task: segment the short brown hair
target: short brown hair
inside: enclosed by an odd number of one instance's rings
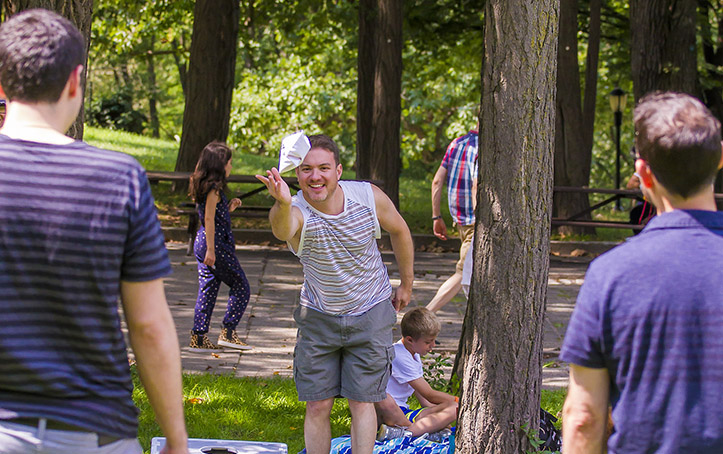
[[[14,15],[0,27],[0,81],[9,101],[22,101],[34,103],[43,102],[54,103],[58,101],[72,71],[85,62],[85,42],[81,34],[70,21],[54,12],[43,9],[30,9]]]
[[[312,148],[319,148],[324,149],[333,153],[336,166],[340,165],[340,152],[337,144],[329,136],[322,134],[308,136],[309,141]]]
[[[647,162],[656,178],[668,191],[684,198],[690,197],[714,181],[721,156],[721,124],[699,100],[687,94],[668,92],[656,92],[643,97],[634,112],[634,121],[636,132],[636,146],[641,158]]]
[[[416,341],[423,336],[437,336],[441,330],[441,325],[436,315],[429,310],[423,307],[418,307],[411,310],[405,314],[401,322],[401,329],[403,338],[409,336]]]

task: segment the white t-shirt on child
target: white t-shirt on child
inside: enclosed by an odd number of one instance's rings
[[[392,363],[392,371],[387,386],[387,393],[391,395],[399,406],[407,407],[407,400],[415,391],[408,383],[423,376],[423,367],[420,356],[418,353],[413,354],[406,349],[401,340],[393,344],[395,351],[395,357]]]

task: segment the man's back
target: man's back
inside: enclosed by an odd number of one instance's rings
[[[723,292],[723,212],[678,210],[655,217],[641,234],[593,262],[589,269],[567,332],[562,358],[577,365],[608,370],[611,378],[610,399],[615,430],[607,444],[612,452],[723,452]]]
[[[16,140],[0,135],[0,156],[4,169],[0,178],[0,314],[0,417],[48,417],[96,432],[132,438],[136,437],[136,411],[130,398],[132,387],[118,313],[120,281],[148,281],[168,274],[170,269],[144,171],[132,158],[119,153],[96,149],[80,142],[63,145],[52,145]]]
[[[453,140],[448,147],[441,165],[447,172],[446,178],[449,209],[454,221],[460,225],[470,225],[474,223],[473,195],[472,191],[473,185],[477,178],[478,134],[476,130],[470,132]]]

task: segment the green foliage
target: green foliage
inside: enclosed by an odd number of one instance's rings
[[[526,454],[533,454],[537,453],[548,454],[559,454],[560,451],[540,450],[540,446],[544,445],[544,441],[539,438],[539,434],[538,430],[530,427],[528,423],[524,423],[521,427],[521,429],[527,438],[529,442],[533,448],[532,450],[526,450]]]
[[[448,381],[446,378],[446,370],[453,366],[449,356],[445,351],[441,353],[432,353],[426,356],[423,361],[424,369],[423,368],[424,378],[430,385],[433,389],[444,392],[447,392],[448,386]]]
[[[145,115],[133,107],[131,96],[127,90],[119,90],[108,97],[93,101],[87,110],[86,119],[89,125],[112,129],[119,129],[125,131],[139,134],[143,132],[144,124],[147,120]]]
[[[282,136],[297,129],[328,134],[340,144],[344,166],[351,167],[355,160],[356,116],[356,63],[358,6],[355,2],[298,0],[292,1],[267,0],[250,4],[242,1],[235,89],[233,96],[228,142],[239,150],[276,157]],[[404,168],[421,159],[426,165],[437,164],[450,140],[474,126],[475,110],[480,98],[481,5],[468,0],[435,2],[417,0],[405,4],[402,104],[403,111],[401,144]],[[152,92],[157,99],[162,135],[168,137],[180,136],[184,103],[179,73],[187,64],[194,3],[188,0],[158,1],[100,0],[96,5],[92,31],[88,96],[88,106],[124,87],[131,89],[133,108],[146,112],[148,107],[147,99]],[[148,58],[153,57],[157,86],[151,86],[148,71]]]
[[[184,70],[188,60],[193,14],[193,2],[189,0],[134,1],[130,0],[100,0],[95,2],[92,22],[86,93],[86,106],[92,106],[96,99],[109,98],[121,88],[128,93],[134,109],[142,111],[149,117],[149,98],[152,94],[157,100],[159,121],[162,135],[169,138],[180,136],[184,104],[184,97],[179,74]],[[152,57],[155,71],[155,86],[151,85],[148,62]]]

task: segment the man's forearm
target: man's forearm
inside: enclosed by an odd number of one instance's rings
[[[570,364],[570,378],[568,386],[568,393],[563,408],[563,450],[565,454],[575,453],[596,454],[605,452],[608,401],[609,391],[609,377],[606,369],[596,369]]]
[[[170,444],[174,446],[182,446],[187,443],[187,434],[185,429],[181,375],[180,349],[171,317],[169,312],[168,318],[160,323],[154,328],[137,331],[130,336],[132,347],[136,357],[139,375],[148,396],[149,401],[153,409],[160,427]]]
[[[606,444],[604,438],[606,424],[606,420],[581,410],[574,411],[568,410],[563,413],[563,431],[564,443],[563,450],[564,454],[601,454],[605,452]]]
[[[284,204],[276,200],[269,213],[269,218],[274,236],[282,241],[287,241],[291,239],[295,233],[293,226],[292,204]]]
[[[395,233],[390,233],[390,238],[392,247],[398,267],[400,275],[401,285],[411,290],[414,279],[413,262],[414,264],[414,247],[411,235],[405,223],[403,231]]]
[[[444,178],[446,175],[446,169],[440,167],[434,177],[432,184],[431,192],[432,208],[432,215],[433,217],[441,215],[441,200],[443,189],[444,182]]]
[[[139,375],[162,431],[166,437],[168,446],[178,452],[187,452],[187,435],[184,421],[180,350],[172,317],[165,298],[162,281],[159,279],[154,281],[137,283],[121,282],[122,300],[129,332],[130,343],[136,358]]]

